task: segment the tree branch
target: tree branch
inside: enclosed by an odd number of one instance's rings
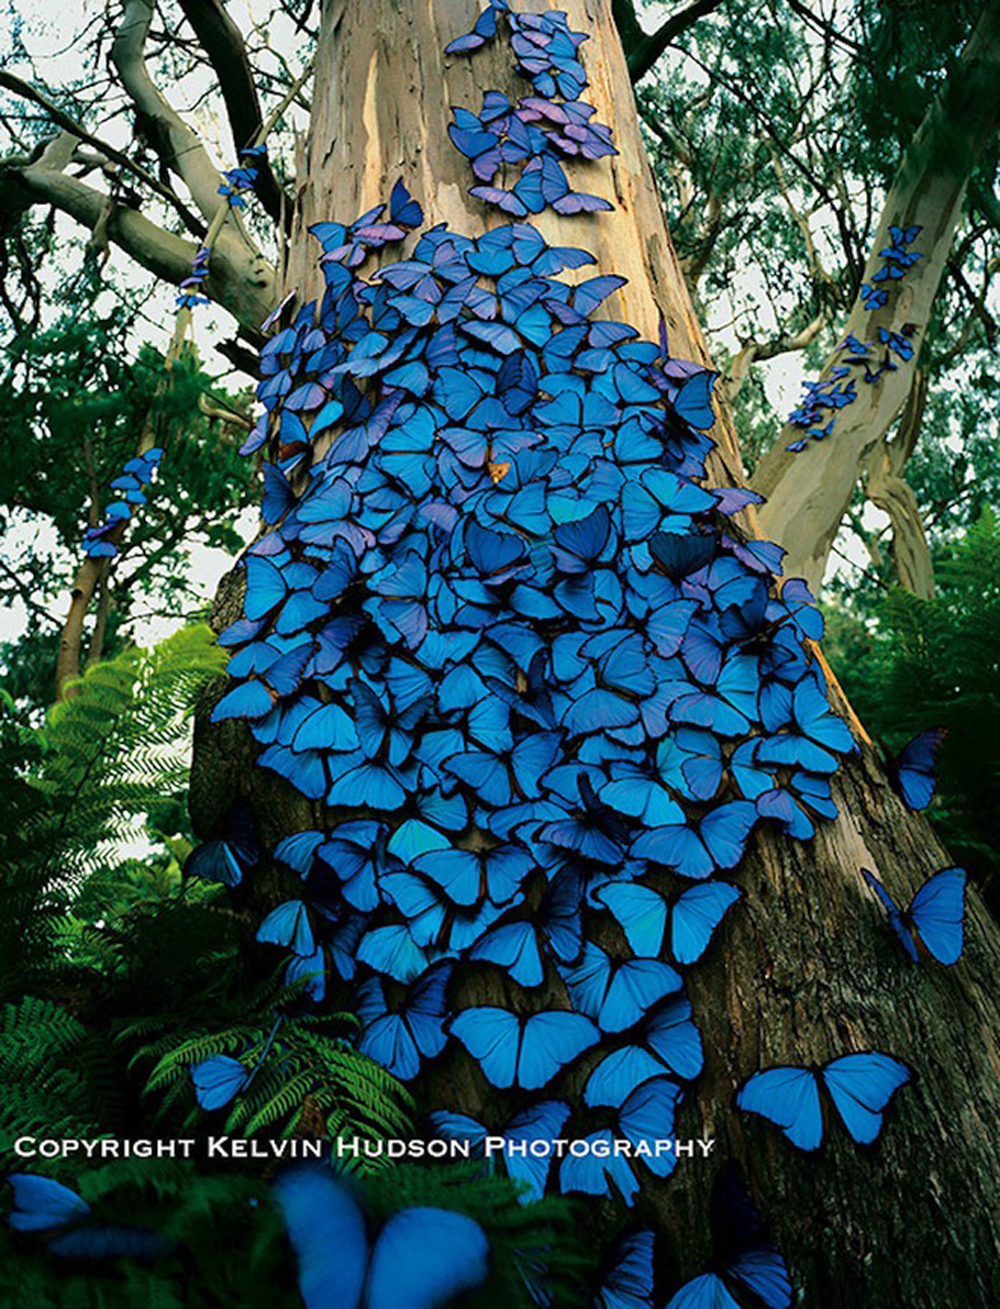
[[[881,264],[879,252],[889,241],[891,224],[918,227],[920,258],[886,306],[868,308],[859,294],[838,339],[852,333],[859,341],[878,341],[878,328],[907,333],[918,342],[929,321],[960,218],[966,188],[980,152],[991,141],[1000,123],[1000,0],[990,0],[904,154],[884,204],[865,269],[868,280]],[[831,548],[858,481],[874,457],[875,479],[896,474],[878,464],[880,446],[910,392],[917,351],[912,362],[902,361],[871,384],[859,379],[856,400],[836,411],[833,434],[795,453],[787,448],[802,436],[802,428],[786,423],[754,474],[753,487],[768,498],[758,514],[762,532],[787,548],[786,573],[804,577],[815,592],[821,586]],[[827,379],[844,358],[838,346],[827,361],[820,378]],[[910,507],[897,499],[893,507],[910,517]]]
[[[67,133],[36,161],[12,159],[0,161],[0,213],[12,218],[36,204],[48,204],[69,215],[91,231],[106,221],[106,237],[158,278],[175,285],[188,274],[197,248],[193,242],[167,232],[134,209],[115,205],[106,194],[58,170],[71,159],[75,140]],[[205,293],[224,307],[247,329],[255,331],[274,303],[276,282],[275,271],[259,256],[252,255],[240,242],[219,240],[212,257]]]
[[[803,349],[815,339],[827,324],[826,313],[821,313],[797,333],[783,333],[769,341],[761,342],[752,339],[744,342],[725,370],[727,383],[727,393],[731,399],[737,395],[754,362],[771,359],[783,354]]]
[[[223,8],[219,0],[180,0],[180,6],[217,76],[237,151],[249,145],[263,124],[263,115],[254,74],[249,61],[241,32]],[[278,185],[268,160],[264,157],[254,161],[258,172],[254,191],[264,210],[278,223],[288,227],[294,206]]]
[[[34,87],[9,73],[0,70],[0,87],[4,87],[20,97],[29,100],[43,108],[55,124],[96,149],[105,157],[129,172],[148,187],[176,211],[192,234],[200,238],[204,236],[206,227],[172,190],[121,151],[95,137]]]
[[[654,33],[646,34],[637,21],[633,0],[613,0],[613,15],[622,41],[631,82],[635,85],[650,72],[669,45],[681,34],[703,17],[719,7],[723,0],[697,0],[667,19]]]
[[[218,192],[221,175],[198,136],[187,125],[153,83],[145,63],[145,44],[153,14],[152,0],[126,0],[123,17],[112,45],[111,58],[124,86],[141,117],[145,120],[155,147],[168,168],[184,182],[200,212],[209,222],[226,201]]]

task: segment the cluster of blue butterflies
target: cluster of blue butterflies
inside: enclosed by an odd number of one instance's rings
[[[455,1041],[479,1070],[495,1131],[524,1144],[584,1133],[592,1145],[627,1138],[641,1156],[504,1156],[529,1201],[548,1188],[634,1200],[644,1169],[665,1178],[676,1161],[641,1148],[670,1135],[676,1108],[704,1058],[680,971],[698,962],[741,890],[717,874],[737,867],[758,821],[807,840],[817,818],[835,817],[829,779],[854,740],[829,707],[823,674],[808,650],[823,623],[803,582],[776,589],[781,549],[741,537],[725,520],[759,497],[738,488],[703,489],[714,376],[614,319],[594,317],[624,279],[562,277],[596,261],[583,249],[550,246],[532,224],[515,220],[473,239],[439,226],[422,231],[408,256],[361,276],[366,259],[423,225],[422,209],[398,181],[388,200],[349,223],[316,224],[326,290],[320,302],[274,310],[261,360],[261,416],[242,450],[266,448],[263,536],[247,551],[244,614],[221,635],[232,683],[211,718],[244,720],[260,748],[257,761],[328,812],[324,827],[291,834],[265,857],[243,813],[191,855],[186,872],[235,887],[267,858],[302,879],[302,894],[273,908],[257,938],[289,952],[287,976],[320,1004],[333,981],[349,989],[363,1051],[406,1081]],[[614,154],[608,127],[594,123],[576,34],[560,11],[523,16],[492,0],[470,33],[447,48],[463,55],[495,39],[501,23],[535,95],[516,102],[489,91],[478,116],[457,108],[449,133],[478,178],[472,193],[517,220],[549,208],[563,215],[611,207],[569,184],[562,161]],[[435,1305],[486,1277],[486,1237],[472,1220],[440,1210],[400,1210],[372,1242],[354,1196],[330,1176],[304,1173],[278,1185],[307,1305]],[[805,1150],[820,1145],[824,1091],[858,1143],[876,1139],[889,1098],[910,1074],[897,1060],[873,1051],[843,1056],[817,1070],[777,1067],[753,1075],[739,1091],[738,1106],[768,1118]],[[791,1304],[789,1274],[740,1184],[724,1169],[713,1201],[714,1267],[678,1291],[667,1309],[734,1306],[739,1289],[773,1309]],[[908,954],[920,943],[944,964],[961,954],[962,873],[945,869],[902,912],[870,877]],[[594,1303],[606,1309],[651,1305],[653,1234],[630,1234],[609,1262]],[[245,1091],[271,1050],[278,1023],[259,1051],[205,1060],[191,1071],[201,1106],[217,1110]],[[855,399],[854,366],[874,382],[869,346],[848,337],[846,365],[810,390],[797,419],[818,440],[822,413]],[[505,1003],[455,1008],[449,988],[457,962],[501,978]],[[488,1127],[464,1114],[431,1114],[432,1131],[481,1144]],[[219,191],[241,206],[262,149],[247,151]],[[897,785],[929,800],[923,755],[897,760]],[[210,252],[204,248],[180,291],[198,304]],[[880,331],[884,369],[911,350],[907,338]],[[904,270],[916,229],[895,232],[889,268]],[[558,1093],[573,1078],[584,1087],[576,1112]],[[542,1092],[513,1115],[506,1091]]]
[[[881,308],[888,302],[888,283],[902,280],[910,268],[922,257],[921,253],[907,249],[916,239],[922,229],[919,224],[905,227],[890,225],[890,245],[878,253],[883,262],[873,275],[870,282],[863,283],[860,292],[865,310]]]
[[[84,551],[88,557],[100,559],[117,557],[118,551],[117,546],[111,537],[132,515],[134,506],[147,504],[145,489],[152,482],[163,455],[163,448],[152,447],[140,455],[130,458],[123,467],[121,474],[110,483],[111,489],[118,492],[120,496],[106,505],[104,521],[97,526],[87,529],[84,536]]]
[[[837,347],[845,362],[833,366],[827,378],[803,383],[804,395],[800,405],[789,414],[787,422],[804,430],[803,437],[785,446],[789,451],[800,452],[813,440],[820,441],[829,436],[834,429],[837,411],[857,400],[857,380],[873,385],[887,372],[896,370],[899,366],[893,356],[904,362],[911,361],[916,350],[907,332],[899,333],[880,326],[877,330],[877,340],[862,342],[852,333]],[[878,308],[889,302],[886,283],[900,280],[922,255],[907,249],[922,229],[919,225],[902,228],[894,225],[890,227],[891,245],[880,252],[883,262],[869,283],[862,284],[861,295],[866,311]]]
[[[225,181],[218,187],[218,193],[225,197],[230,208],[243,208],[246,204],[245,194],[254,190],[259,173],[257,161],[266,157],[267,149],[265,144],[249,146],[239,150],[240,165],[223,173]]]
[[[179,309],[192,309],[200,305],[210,303],[209,298],[203,294],[204,284],[209,275],[209,267],[212,251],[211,247],[203,245],[198,248],[194,257],[190,273],[179,284],[175,302]]]
[[[569,158],[593,160],[616,153],[608,126],[592,122],[595,109],[577,99],[587,83],[577,52],[585,34],[570,31],[565,12],[520,15],[511,11],[505,0],[494,0],[478,19],[473,32],[449,44],[445,53],[470,53],[496,38],[498,15],[503,14],[511,31],[510,41],[520,71],[531,80],[537,95],[519,99],[516,106],[499,91],[486,91],[480,114],[456,107],[449,133],[453,143],[470,161],[479,184],[470,189],[473,195],[517,218],[549,208],[562,215],[611,210],[609,201],[572,189],[560,161]],[[498,172],[506,178],[512,169],[521,169],[517,180],[511,188],[495,185]]]

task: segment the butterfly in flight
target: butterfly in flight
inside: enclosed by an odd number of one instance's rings
[[[449,1303],[458,1295],[481,1285],[489,1276],[489,1245],[482,1227],[467,1215],[434,1207],[411,1207],[398,1210],[376,1231],[372,1230],[352,1191],[328,1170],[307,1167],[283,1174],[273,1187],[298,1263],[299,1285],[306,1309],[435,1309]]]
[[[936,788],[935,760],[937,751],[947,733],[947,728],[937,727],[919,734],[909,741],[896,756],[885,750],[885,761],[891,784],[907,805],[917,811],[925,809],[929,804]]]

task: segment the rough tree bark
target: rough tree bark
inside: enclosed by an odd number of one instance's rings
[[[863,281],[869,281],[881,262],[879,252],[890,243],[889,225],[921,225],[915,247],[922,255],[885,307],[868,310],[859,294],[839,340],[851,333],[861,341],[875,340],[879,327],[899,333],[905,325],[917,348],[912,362],[884,374],[874,385],[858,384],[858,399],[838,412],[831,437],[795,453],[786,448],[803,434],[792,424],[784,424],[756,472],[752,484],[769,500],[759,513],[762,532],[787,548],[787,572],[804,577],[815,591],[822,583],[832,546],[860,476],[870,467],[881,470],[881,455],[891,464],[894,483],[894,523],[903,526],[900,554],[905,555],[923,533],[914,503],[900,486],[902,468],[889,450],[879,451],[910,391],[922,336],[927,326],[961,214],[964,195],[979,154],[1000,126],[1000,2],[988,0],[973,32],[904,155],[885,202]],[[843,358],[835,349],[820,375],[826,379]],[[885,487],[876,474],[876,487]]]
[[[715,1136],[717,1154],[739,1159],[788,1259],[805,1303],[852,1309],[952,1309],[996,1304],[1000,1106],[997,1000],[990,990],[1000,958],[997,930],[971,894],[967,957],[954,968],[907,967],[862,885],[860,866],[878,871],[902,898],[947,860],[926,822],[905,810],[888,785],[875,750],[864,740],[835,785],[842,815],[805,844],[759,835],[740,873],[747,900],[731,917],[689,987],[706,1050],[706,1069],[680,1115],[678,1136]],[[302,161],[288,283],[309,298],[321,286],[307,225],[321,218],[347,220],[384,197],[400,175],[422,203],[429,223],[444,221],[473,235],[494,223],[468,195],[465,163],[447,143],[448,104],[478,108],[483,87],[511,87],[507,55],[487,52],[470,61],[442,56],[444,44],[469,29],[478,11],[476,0],[435,0],[413,7],[394,0],[329,0],[323,14],[311,135]],[[539,223],[548,238],[593,249],[602,272],[623,272],[631,281],[607,309],[654,335],[660,310],[668,320],[673,355],[708,358],[669,238],[641,142],[628,72],[608,0],[563,0],[572,26],[591,34],[583,52],[599,120],[613,123],[620,156],[588,172],[587,186],[615,200],[615,213],[571,220],[547,216]],[[889,1050],[919,1071],[916,1084],[899,1093],[888,1128],[874,1151],[857,1149],[836,1129],[818,1157],[799,1155],[773,1130],[732,1111],[733,1090],[748,1074],[772,1063],[824,1061],[849,1049]],[[237,795],[254,805],[265,844],[320,822],[322,812],[270,774],[254,772],[249,734],[238,722],[211,728],[200,722],[191,787],[195,826],[207,835]],[[672,1287],[706,1266],[710,1164],[679,1166],[672,1180],[644,1187],[636,1215],[664,1234]],[[476,1116],[494,1092],[460,1047],[435,1064],[416,1089],[423,1108],[442,1106]],[[731,482],[741,474],[732,422],[722,416],[713,480]],[[241,580],[236,572],[223,584],[213,617],[219,629],[240,613]],[[281,896],[277,872],[240,890],[260,908]],[[626,1216],[608,1199],[590,1207],[595,1235],[620,1225]],[[479,980],[459,979],[462,1000],[490,1001]]]

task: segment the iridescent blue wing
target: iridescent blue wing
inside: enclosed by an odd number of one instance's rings
[[[589,1106],[603,1106],[620,1107],[638,1086],[652,1078],[663,1077],[671,1071],[664,1061],[642,1046],[629,1045],[606,1056],[597,1065],[587,1081],[584,1092],[585,1103]]]
[[[6,1221],[17,1231],[47,1231],[87,1217],[92,1211],[81,1197],[65,1186],[51,1179],[31,1174],[13,1173],[7,1179],[13,1191],[13,1208]]]
[[[609,1129],[588,1134],[584,1139],[589,1148],[587,1153],[562,1159],[559,1175],[559,1184],[563,1193],[579,1192],[606,1197],[611,1186],[620,1194],[626,1205],[630,1205],[640,1185],[627,1159],[622,1155],[615,1155],[613,1136]],[[599,1147],[601,1153],[595,1152],[595,1146]]]
[[[598,1023],[603,1032],[619,1032],[633,1026],[661,1000],[666,996],[680,990],[682,983],[680,975],[668,964],[656,959],[637,959],[621,963],[615,970],[597,1018]]]
[[[522,986],[530,987],[539,986],[545,977],[538,946],[535,928],[529,921],[504,924],[485,935],[469,950],[469,958],[492,962],[503,968]]]
[[[525,1021],[517,1072],[517,1084],[527,1090],[538,1089],[546,1084],[566,1065],[570,1063],[581,1053],[599,1041],[600,1033],[594,1023],[582,1015],[560,1010],[552,1010],[534,1014]]]
[[[752,1075],[737,1092],[736,1105],[741,1110],[758,1114],[777,1125],[791,1142],[799,1148],[808,1151],[816,1150],[823,1140],[823,1117],[816,1074],[809,1069],[786,1066],[777,1066]]]
[[[482,1006],[462,1010],[451,1022],[451,1032],[479,1063],[484,1075],[492,1085],[502,1088],[514,1086],[518,1072],[518,1058],[521,1040],[521,1025],[517,1017],[498,1007]]]
[[[352,1193],[325,1168],[299,1168],[278,1177],[272,1187],[297,1259],[299,1286],[306,1309],[326,1309],[333,1304],[342,1309],[361,1309],[369,1256],[368,1239],[364,1217]]]
[[[282,903],[269,913],[262,922],[256,935],[258,941],[290,947],[294,954],[301,956],[311,955],[316,948],[305,903],[299,899]]]
[[[915,810],[921,810],[927,807],[934,793],[936,785],[935,759],[938,748],[947,733],[947,729],[935,728],[924,732],[913,738],[894,759],[894,767],[898,790],[905,803]]]
[[[690,1080],[698,1076],[703,1066],[703,1054],[700,1036],[692,1018],[691,1005],[685,996],[678,996],[660,1005],[649,1018],[643,1030],[643,1041],[681,1079]]]
[[[942,870],[927,880],[914,896],[906,916],[930,954],[939,962],[947,966],[956,963],[962,954],[964,946],[964,902],[967,874],[960,867],[950,867]]]
[[[248,1084],[251,1075],[249,1070],[239,1061],[223,1055],[216,1055],[193,1066],[190,1071],[198,1102],[207,1113],[226,1105]]]
[[[721,1278],[713,1273],[705,1273],[693,1279],[680,1288],[666,1305],[665,1309],[741,1309],[741,1307],[729,1292]]]
[[[610,1266],[603,1274],[593,1302],[593,1309],[651,1309],[654,1286],[653,1256],[654,1252],[654,1234],[649,1228],[645,1228],[628,1235],[619,1242],[612,1253]]]
[[[630,948],[637,957],[658,958],[661,949],[667,920],[667,905],[663,896],[652,888],[629,882],[613,882],[597,891],[596,898],[605,904],[624,932]],[[675,954],[679,963],[683,961]]]
[[[570,1112],[567,1105],[559,1101],[546,1101],[524,1111],[512,1119],[503,1130],[503,1136],[514,1142],[552,1141],[558,1139]],[[508,1176],[527,1185],[527,1189],[521,1198],[521,1203],[528,1204],[541,1200],[544,1194],[553,1156],[535,1156],[531,1154],[529,1145],[529,1154],[504,1153],[504,1158]]]
[[[673,1150],[659,1150],[659,1142],[670,1141],[674,1128],[674,1112],[681,1094],[681,1088],[667,1078],[655,1078],[641,1084],[623,1103],[619,1116],[619,1130],[634,1146],[647,1149],[649,1153],[642,1156],[644,1165],[657,1176],[665,1177],[671,1174],[677,1161]]]
[[[673,902],[670,912],[670,947],[673,958],[681,965],[688,965],[697,961],[707,948],[717,927],[728,910],[742,896],[739,888],[722,881],[711,881],[689,888]]]
[[[830,1062],[823,1069],[822,1076],[833,1100],[850,1134],[857,1143],[868,1144],[876,1140],[882,1128],[884,1110],[895,1091],[911,1079],[911,1071],[904,1063],[876,1050],[845,1056]]]
[[[886,912],[890,924],[911,960],[917,962],[918,956],[911,934],[897,905],[879,880],[868,869],[861,869],[862,876],[869,887],[876,895]]]

